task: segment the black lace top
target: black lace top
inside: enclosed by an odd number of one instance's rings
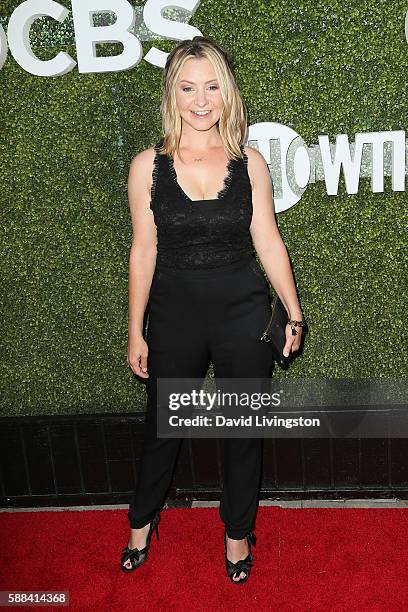
[[[151,207],[157,229],[157,254],[156,265],[172,268],[187,268],[191,269],[214,268],[243,259],[254,257],[254,250],[249,229],[252,217],[252,194],[250,181],[247,169],[247,158],[243,144],[241,148],[244,158],[233,159],[229,161],[223,187],[218,193],[216,199],[191,200],[178,184],[172,156],[160,154],[158,150],[162,143],[161,139],[155,146],[155,155],[151,193]]]

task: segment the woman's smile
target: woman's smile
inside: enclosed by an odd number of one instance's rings
[[[206,111],[191,111],[194,116],[198,118],[204,118],[208,117],[211,112],[210,110]]]

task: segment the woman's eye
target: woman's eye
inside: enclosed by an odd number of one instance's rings
[[[188,87],[184,87],[183,86],[182,91],[185,91],[191,89],[191,87],[190,87],[186,86]]]

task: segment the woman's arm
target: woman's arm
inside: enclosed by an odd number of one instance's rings
[[[132,159],[129,170],[128,183],[128,198],[133,231],[131,248],[129,254],[128,287],[128,341],[128,361],[134,372],[143,377],[147,377],[141,369],[147,370],[147,349],[143,337],[143,321],[155,267],[157,250],[157,237],[153,214],[150,206],[153,164],[155,150],[150,148],[138,154]]]
[[[253,216],[250,230],[254,246],[264,269],[274,289],[286,308],[290,319],[302,320],[303,316],[297,296],[295,284],[286,247],[280,235],[275,218],[272,184],[268,167],[264,158],[255,148],[245,147],[248,158],[248,172],[252,185]],[[292,337],[295,341],[292,346],[292,350],[296,350],[300,347],[301,328],[296,327],[298,334]],[[287,338],[290,333],[290,327],[288,327]]]

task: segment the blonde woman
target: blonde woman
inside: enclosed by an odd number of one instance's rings
[[[170,486],[181,439],[157,438],[157,378],[204,378],[211,361],[216,378],[272,377],[273,360],[269,347],[259,339],[270,317],[270,301],[268,284],[254,255],[256,251],[271,283],[283,302],[292,320],[303,321],[286,248],[281,238],[275,221],[271,180],[266,162],[258,150],[243,145],[247,127],[246,110],[233,74],[229,54],[210,38],[196,37],[181,42],[168,56],[163,75],[162,119],[164,136],[153,146],[136,155],[130,163],[128,190],[133,236],[129,260],[129,320],[128,363],[135,374],[146,380],[147,416],[137,488],[129,506],[130,533],[127,546],[122,550],[121,570],[131,572],[146,561],[153,531],[158,535],[160,513]],[[224,551],[227,576],[234,582],[241,583],[248,579],[253,561],[251,545],[257,543],[253,531],[261,479],[262,438],[223,438],[222,443],[223,489],[219,512],[224,525]],[[288,323],[284,354],[299,350],[302,328],[294,336]],[[147,306],[149,321],[145,340],[142,326]]]

